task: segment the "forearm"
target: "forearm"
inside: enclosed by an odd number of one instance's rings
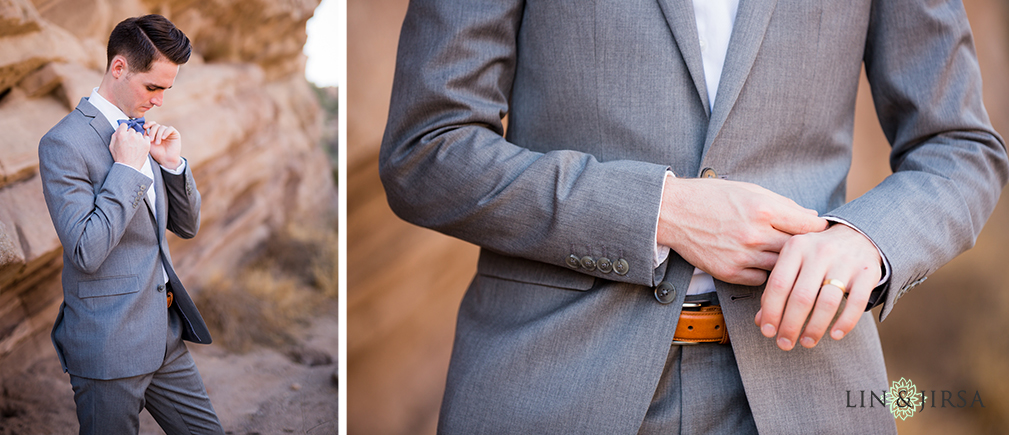
[[[191,170],[187,162],[183,159],[182,167],[172,171],[162,168],[162,174],[166,190],[168,220],[166,224],[167,229],[183,238],[192,238],[197,234],[200,224],[200,217],[201,197]]]
[[[626,275],[579,268],[575,269],[603,278],[652,285],[655,220],[652,210],[658,210],[664,166],[632,161],[599,162],[589,155],[570,150],[538,154],[496,138],[489,144],[453,142],[448,156],[438,152],[433,145],[413,147],[404,161],[382,160],[382,177],[391,207],[403,219],[505,254],[568,267],[567,260],[570,255],[624,259],[630,266]],[[492,147],[512,154],[488,156],[474,149]]]
[[[668,165],[626,160],[602,161],[590,153],[554,143],[538,143],[542,138],[512,142],[505,139],[502,118],[509,110],[516,64],[516,42],[524,5],[520,1],[432,2],[412,2],[403,28],[389,119],[380,157],[380,171],[390,205],[401,218],[507,255],[568,267],[570,255],[627,260],[630,269],[626,275],[579,267],[573,269],[602,278],[652,285],[656,210],[661,199],[662,177]],[[513,117],[513,128],[522,121]]]
[[[146,207],[143,196],[153,181],[139,172],[125,165],[112,165],[96,195],[91,181],[87,176],[84,164],[73,151],[52,143],[40,145],[40,171],[43,181],[45,199],[55,228],[70,262],[77,268],[87,273],[95,273],[121,239],[130,221],[138,210]]]
[[[991,126],[982,101],[981,77],[969,25],[962,3],[953,1],[926,3],[909,1],[879,2],[874,8],[865,54],[865,67],[881,127],[893,147],[890,162],[893,174],[867,193],[828,214],[846,220],[869,236],[885,255],[892,268],[888,301],[892,302],[924,277],[972,246],[998,199],[1009,173],[1004,142]],[[884,318],[892,306],[888,302],[880,315]]]

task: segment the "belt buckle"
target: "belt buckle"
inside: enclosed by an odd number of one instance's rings
[[[710,306],[714,305],[710,299],[704,299],[706,300],[690,301],[683,301],[681,310],[691,311],[700,311],[702,307]],[[701,342],[690,342],[675,340],[671,341],[671,345],[687,346],[698,345],[703,343]]]
[[[707,300],[700,301],[683,301],[681,310],[695,311],[699,311],[702,307],[706,306],[711,305],[711,302]],[[702,342],[690,342],[675,340],[671,341],[671,345],[687,346],[698,345]]]

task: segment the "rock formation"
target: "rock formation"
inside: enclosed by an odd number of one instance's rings
[[[170,237],[176,267],[194,293],[212,278],[231,274],[244,255],[275,230],[291,221],[314,221],[336,210],[335,192],[327,157],[318,144],[323,116],[304,75],[305,24],[320,0],[0,0],[0,361],[32,334],[49,330],[62,297],[59,275],[62,264],[62,249],[44,203],[38,169],[37,145],[42,135],[71,110],[99,84],[106,64],[105,46],[109,32],[123,18],[157,12],[174,21],[194,42],[194,56],[181,69],[173,88],[166,93],[164,107],[151,110],[146,117],[178,128],[183,136],[183,154],[191,164],[203,198],[202,223],[199,235],[191,241]]]

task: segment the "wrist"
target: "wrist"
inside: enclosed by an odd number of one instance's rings
[[[182,162],[181,158],[177,160],[164,162],[164,163],[159,162],[160,165],[166,169],[170,170],[171,171],[176,171],[180,167],[182,163]]]
[[[675,229],[677,225],[677,214],[682,208],[680,198],[682,198],[683,180],[677,178],[668,172],[664,181],[656,234],[656,241],[660,245],[672,248],[674,240],[676,239]]]
[[[830,233],[837,234],[844,237],[848,242],[860,247],[860,252],[863,252],[867,259],[871,257],[882,269],[883,265],[883,260],[880,252],[874,243],[866,235],[844,223],[831,221],[829,227],[824,231]]]

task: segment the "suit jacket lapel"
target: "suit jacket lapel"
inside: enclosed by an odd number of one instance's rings
[[[706,88],[695,16],[691,0],[658,0],[661,9],[674,37],[695,85],[696,89],[705,109],[706,113],[711,111]]]
[[[726,55],[714,106],[709,124],[703,152],[706,153],[717,136],[735,103],[752,67],[763,39],[777,0],[740,0],[736,18]]]
[[[150,161],[154,178],[153,186],[155,190],[156,204],[156,210],[154,210],[156,218],[157,231],[159,242],[164,239],[167,217],[167,201],[164,182],[160,166],[153,158],[149,156]]]
[[[108,147],[112,136],[115,131],[100,111],[89,102],[87,98],[82,98],[76,108],[85,116],[91,118],[90,124],[101,140],[101,143]]]

